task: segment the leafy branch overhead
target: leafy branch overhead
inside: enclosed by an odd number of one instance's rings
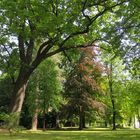
[[[92,44],[87,42],[93,42],[94,39],[96,42],[96,38],[93,38],[93,40],[88,40],[88,36],[86,34],[92,29],[91,25],[96,26],[96,20],[99,20],[101,16],[102,16],[116,7],[126,2],[126,1],[111,2],[107,0],[103,1],[92,1],[88,0],[82,1],[77,0],[75,1],[58,1],[56,0],[52,2],[50,1],[29,1],[31,0],[23,1],[12,1],[6,2],[8,1],[3,0],[0,5],[4,7],[0,12],[3,16],[2,24],[7,28],[3,28],[1,34],[4,35],[7,31],[9,36],[14,36],[16,39],[17,45],[19,52],[21,62],[31,67],[31,69],[35,69],[40,62],[44,59],[53,55],[57,53],[62,52],[71,48],[84,47]],[[33,55],[35,49],[37,53]],[[81,38],[80,42],[77,40]]]

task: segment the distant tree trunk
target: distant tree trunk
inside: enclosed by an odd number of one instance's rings
[[[107,121],[105,121],[104,124],[107,129],[108,123],[107,125]]]
[[[140,129],[140,118],[139,109],[137,114],[139,115],[137,115],[138,119],[139,127]]]
[[[84,115],[83,107],[81,105],[79,108],[79,130],[83,130],[84,126],[83,128],[83,123],[85,126],[84,122],[84,120],[83,113]]]
[[[85,112],[83,110],[83,128],[86,128],[85,119]]]
[[[37,130],[38,120],[38,109],[36,109],[32,119],[32,130]]]
[[[56,128],[60,128],[60,123],[59,125],[60,121],[59,118],[59,114],[57,112],[56,121]]]
[[[128,126],[131,126],[132,124],[132,117],[130,117],[128,124]]]
[[[136,130],[136,116],[134,114],[134,127]]]
[[[113,112],[112,122],[113,126],[112,130],[116,130],[116,117],[115,104],[114,99],[111,99]]]
[[[39,107],[38,109],[39,101],[39,79],[38,74],[36,78],[37,78],[36,81],[37,83],[36,88],[36,92],[35,90],[36,94],[35,97],[36,95],[35,102],[35,109],[34,114],[32,120],[32,130],[37,130],[38,120]]]
[[[112,105],[112,111],[113,109],[112,115],[113,115],[112,119],[112,123],[113,127],[112,130],[116,130],[116,113],[115,102],[115,98],[113,94],[113,85],[112,72],[113,71],[112,67],[112,63],[111,61],[110,70],[110,74],[108,75],[109,83],[110,96]]]
[[[46,98],[44,96],[43,105],[43,131],[47,130],[46,129]]]
[[[46,113],[44,111],[43,116],[43,131],[47,130],[46,129]]]
[[[90,127],[91,125],[92,127],[92,121],[90,119],[88,123]]]

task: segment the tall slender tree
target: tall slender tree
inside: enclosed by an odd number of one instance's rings
[[[27,102],[30,112],[30,113],[32,116],[32,129],[36,130],[37,129],[38,115],[38,114],[42,114],[43,118],[43,130],[45,130],[47,125],[46,122],[46,114],[47,114],[49,109],[58,110],[58,109],[60,105],[61,97],[61,93],[62,87],[61,82],[59,76],[59,70],[56,65],[54,61],[55,60],[48,59],[48,60],[43,62],[36,70],[32,76],[29,82],[29,87],[27,91],[28,96],[27,97]]]

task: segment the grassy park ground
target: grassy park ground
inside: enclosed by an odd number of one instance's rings
[[[94,130],[87,129],[89,130],[77,131],[68,131],[70,130],[64,131],[51,131],[49,130],[44,132],[42,131],[35,131],[37,132],[29,131],[23,131],[14,135],[12,135],[10,136],[8,132],[1,131],[0,134],[0,140],[140,140],[140,129],[135,129],[137,130],[131,129],[125,129],[114,131],[109,130],[105,129],[92,129]]]

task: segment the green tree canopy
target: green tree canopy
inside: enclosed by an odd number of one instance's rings
[[[137,1],[131,2],[128,0],[95,0],[97,1],[89,0],[55,0],[51,1],[41,0],[9,0],[11,1],[4,0],[0,0],[0,46],[1,44],[0,51],[1,62],[7,62],[8,68],[12,74],[14,86],[12,91],[13,95],[11,101],[11,105],[10,112],[21,112],[22,107],[25,95],[26,88],[29,78],[33,72],[43,60],[55,54],[60,52],[64,52],[69,49],[73,48],[84,47],[95,45],[95,42],[102,40],[110,40],[116,43],[121,44],[121,43],[113,40],[117,38],[119,41],[120,32],[116,35],[113,29],[118,29],[118,20],[121,22],[126,13],[129,13],[129,8],[131,9]],[[11,53],[15,53],[14,57]],[[113,45],[114,49],[117,47]]]

